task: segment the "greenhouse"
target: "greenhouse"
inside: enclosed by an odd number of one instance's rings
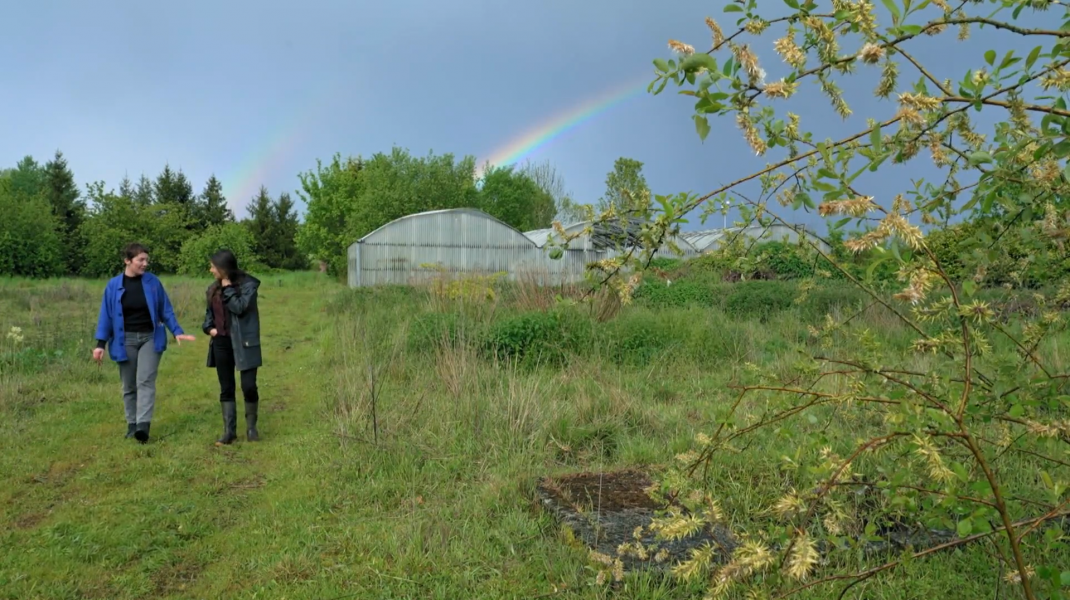
[[[684,232],[679,235],[690,244],[698,254],[703,254],[716,249],[725,240],[731,239],[736,236],[744,236],[752,239],[756,238],[762,242],[782,241],[788,243],[798,243],[800,238],[798,231],[792,226],[777,223],[767,227],[759,226],[753,226],[742,228],[712,229]],[[816,240],[811,236],[810,240],[815,242],[822,250],[828,250],[828,245],[822,241]]]
[[[464,208],[423,212],[399,218],[375,230],[351,245],[348,250],[348,283],[350,287],[363,287],[387,284],[417,284],[430,281],[441,274],[488,274],[501,273],[509,280],[530,280],[544,285],[577,282],[585,277],[587,264],[617,255],[615,240],[622,239],[622,234],[634,239],[631,230],[614,224],[590,227],[591,231],[571,241],[559,259],[551,259],[546,248],[553,235],[557,244],[561,242],[550,229],[524,233],[479,210]],[[681,235],[673,239],[686,258],[697,256],[701,253]],[[576,223],[565,228],[568,233],[579,233],[588,228],[588,223]],[[664,257],[679,257],[665,244],[655,255]]]

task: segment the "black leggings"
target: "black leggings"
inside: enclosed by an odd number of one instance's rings
[[[226,336],[218,336],[212,339],[214,360],[220,386],[220,402],[236,402],[236,396],[235,359],[231,339]],[[257,403],[259,399],[257,383],[257,369],[253,368],[240,372],[240,380],[242,392],[245,402],[250,403]]]

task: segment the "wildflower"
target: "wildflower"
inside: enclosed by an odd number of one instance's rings
[[[732,48],[735,59],[743,68],[747,73],[752,82],[764,83],[764,79],[766,75],[765,71],[759,66],[758,59],[748,45],[737,46],[733,44]]]
[[[899,94],[899,103],[903,106],[922,111],[929,110],[933,110],[939,107],[941,103],[939,99],[926,96],[922,94],[916,94],[908,92]]]
[[[899,109],[896,115],[896,118],[901,119],[906,125],[923,125],[926,121],[925,117],[913,108],[904,106]]]
[[[24,337],[22,333],[22,329],[16,326],[12,326],[8,333],[6,337],[11,340],[12,340],[15,345],[20,344],[24,341]]]
[[[782,80],[766,85],[764,92],[768,97],[784,99],[789,98],[794,94],[797,88],[797,83],[795,82],[789,83],[783,80]]]
[[[818,206],[818,211],[821,216],[839,215],[844,215],[857,218],[865,216],[875,205],[872,196],[861,196],[849,200],[831,201],[825,202]]]
[[[693,46],[676,40],[670,40],[668,45],[671,50],[683,56],[690,56],[694,54],[695,50]]]
[[[806,505],[793,489],[773,506],[772,511],[779,517],[783,519],[788,519],[797,514],[803,513],[806,509]]]
[[[1008,584],[1015,585],[1021,584],[1022,578],[1022,572],[1018,570],[1014,570],[1006,573],[1004,579]],[[1035,569],[1031,566],[1027,565],[1025,568],[1025,576],[1028,580],[1035,576]]]
[[[769,23],[761,19],[753,19],[755,20],[748,21],[744,27],[747,32],[753,35],[759,35],[769,27]]]
[[[767,146],[765,142],[760,136],[757,129],[753,124],[748,114],[740,111],[736,116],[737,124],[743,132],[746,140],[757,155],[761,155],[767,150]]]
[[[806,55],[797,45],[790,31],[785,37],[778,39],[774,42],[774,49],[781,58],[789,65],[797,69],[805,65],[806,59]]]
[[[876,44],[870,43],[866,43],[861,49],[857,56],[863,61],[868,64],[876,64],[884,57],[886,53],[884,48]]]
[[[811,538],[806,534],[802,534],[796,541],[787,565],[788,575],[798,580],[803,580],[807,578],[811,572],[819,557],[815,544]]]
[[[710,17],[706,17],[705,22],[707,26],[710,30],[713,38],[713,43],[715,47],[719,46],[724,42],[725,38],[723,32],[717,22]]]
[[[942,482],[948,482],[954,479],[954,473],[945,465],[943,460],[937,449],[930,440],[915,436],[914,441],[918,447],[916,452],[924,458],[929,468],[929,474],[934,480]]]

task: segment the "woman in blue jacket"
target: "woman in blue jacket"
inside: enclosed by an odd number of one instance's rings
[[[177,321],[173,308],[161,282],[155,275],[146,272],[149,261],[147,248],[134,242],[123,249],[123,257],[126,266],[124,272],[108,281],[103,294],[96,332],[97,347],[93,350],[93,358],[98,364],[102,362],[106,345],[111,359],[119,365],[126,419],[128,426],[126,438],[133,437],[143,444],[147,442],[154,409],[158,366],[167,345],[165,326],[171,331],[178,343],[195,340],[194,336],[186,335]]]

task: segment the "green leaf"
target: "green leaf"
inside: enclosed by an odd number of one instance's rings
[[[882,0],[883,3],[888,9],[892,15],[893,20],[893,24],[897,24],[901,17],[901,14],[895,0]]]
[[[812,210],[816,209],[816,206],[809,194],[805,192],[798,192],[795,197],[796,199],[801,201],[803,205]]]
[[[705,116],[697,115],[692,116],[695,122],[696,130],[701,140],[704,141],[709,133],[711,129]]]
[[[976,291],[976,283],[972,280],[965,280],[962,284],[963,291],[964,295],[968,298],[973,297]]]
[[[717,62],[715,58],[708,54],[703,52],[698,52],[681,61],[680,69],[689,73],[693,73],[703,67],[708,71],[718,71]]]
[[[670,70],[668,64],[666,60],[661,58],[656,58],[653,62],[654,66],[661,72],[667,72]]]
[[[1063,588],[1067,588],[1070,587],[1070,571],[1063,571],[1060,575],[1060,583]]]
[[[874,152],[881,152],[882,148],[882,142],[881,127],[880,123],[875,123],[870,133],[870,142]]]
[[[965,468],[961,463],[957,462],[952,462],[950,468],[961,481],[965,483],[969,481],[969,476]]]
[[[796,0],[784,0],[785,4],[790,8],[798,10],[799,6]]]
[[[1052,151],[1058,158],[1063,158],[1070,155],[1070,139],[1065,139],[1054,146]]]
[[[919,35],[922,31],[922,27],[918,25],[911,24],[909,25],[904,25],[899,28],[899,30],[908,35]]]
[[[993,162],[991,155],[985,151],[977,151],[970,154],[968,158],[973,165],[985,164]]]
[[[1014,57],[1014,50],[1009,50],[1000,64],[999,69],[1003,69],[1021,60],[1021,57]]]
[[[996,57],[996,51],[991,49],[986,51],[984,55],[985,60],[988,65],[993,65]]]
[[[1031,51],[1026,60],[1026,69],[1031,68],[1036,61],[1038,59],[1042,49],[1042,46],[1037,46]]]
[[[738,12],[744,12],[743,8],[736,4],[732,3],[725,6],[723,12],[727,13]]]
[[[973,530],[973,525],[971,520],[968,518],[962,520],[958,522],[956,529],[957,533],[960,537],[967,537]]]

